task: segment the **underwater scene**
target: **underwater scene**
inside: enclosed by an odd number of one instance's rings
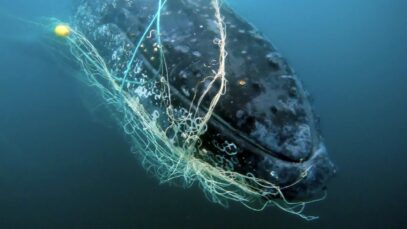
[[[403,0],[311,1],[249,0],[0,0],[0,228],[318,228],[407,228],[405,205],[407,201],[407,95],[407,2]]]

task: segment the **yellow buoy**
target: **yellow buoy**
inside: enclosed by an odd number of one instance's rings
[[[55,35],[59,37],[66,37],[70,35],[71,31],[69,26],[68,25],[60,24],[56,26],[54,30]]]

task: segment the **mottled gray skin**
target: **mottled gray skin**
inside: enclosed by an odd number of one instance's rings
[[[212,156],[221,155],[233,161],[233,170],[245,174],[250,173],[283,187],[296,182],[304,171],[308,169],[307,175],[297,184],[282,191],[288,199],[305,200],[320,196],[329,178],[334,174],[335,169],[328,157],[318,129],[309,99],[295,73],[267,39],[263,37],[254,27],[237,15],[224,4],[222,10],[227,33],[227,62],[226,66],[227,92],[222,96],[208,125],[208,130],[202,137],[202,148],[206,149]],[[218,69],[219,47],[213,43],[214,38],[220,37],[214,22],[214,10],[209,0],[168,0],[161,17],[161,35],[170,75],[171,90],[175,106],[188,108],[195,92],[202,92],[202,87],[196,87],[198,83],[211,74],[211,69]],[[147,0],[135,0],[131,1],[119,0],[83,0],[74,19],[77,26],[95,45],[107,61],[108,65],[118,78],[123,77],[127,62],[137,42],[157,8],[157,1]],[[159,92],[160,88],[157,72],[159,62],[158,58],[150,59],[155,55],[152,49],[155,39],[146,39],[143,46],[152,48],[141,49],[137,57],[143,61],[143,71],[148,75],[157,75],[151,84],[151,90]],[[164,107],[159,100],[147,96],[141,100],[150,112],[157,110],[163,112]],[[226,143],[234,143],[235,156],[230,156],[219,150]],[[208,106],[210,99],[204,99],[202,112]],[[135,79],[140,76],[131,73],[128,78]],[[161,120],[161,125],[167,125],[169,120]],[[212,90],[207,98],[211,98],[216,90]],[[125,88],[131,92],[136,88]],[[271,195],[264,198],[276,198]]]

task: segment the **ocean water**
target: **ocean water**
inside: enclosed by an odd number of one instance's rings
[[[186,190],[168,185],[160,185],[156,179],[145,172],[130,152],[130,145],[103,108],[95,108],[97,97],[80,79],[81,75],[66,53],[47,37],[47,32],[30,22],[41,22],[43,18],[56,17],[63,20],[69,20],[75,1],[35,0],[0,1],[0,228],[273,228],[407,228],[405,205],[407,201],[407,78],[407,2],[403,0],[347,0],[337,1],[317,0],[313,1],[251,0],[228,0],[237,12],[251,22],[271,40],[300,76],[306,88],[313,95],[315,111],[321,118],[322,131],[330,155],[339,171],[328,185],[328,195],[325,201],[307,206],[306,213],[321,216],[317,221],[308,222],[271,207],[261,212],[253,212],[237,204],[224,208],[208,201],[197,187]]]

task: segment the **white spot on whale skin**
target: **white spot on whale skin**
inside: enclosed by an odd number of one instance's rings
[[[238,110],[236,113],[236,118],[240,119],[241,117],[242,119],[245,113],[243,110]]]
[[[277,179],[278,179],[278,176],[276,172],[275,171],[271,171],[270,174],[271,176]]]
[[[192,54],[197,57],[201,57],[202,56],[200,52],[198,51],[194,51]]]
[[[207,19],[206,21],[207,27],[208,30],[215,33],[216,34],[220,33],[219,32],[219,28],[218,30],[216,23],[212,20]]]
[[[177,45],[176,47],[175,45],[175,50],[180,52],[183,53],[188,53],[190,49],[188,46],[182,45]]]
[[[187,79],[188,76],[187,72],[186,72],[183,70],[179,72],[179,76],[184,79]]]
[[[184,95],[189,96],[190,96],[190,94],[188,90],[183,86],[182,85],[181,90],[184,94]]]

